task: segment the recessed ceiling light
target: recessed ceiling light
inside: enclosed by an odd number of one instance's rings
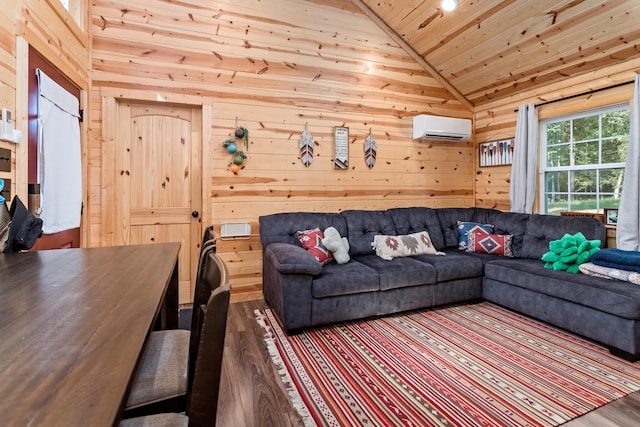
[[[458,6],[458,1],[456,0],[441,0],[441,5],[442,9],[448,12],[456,10]]]

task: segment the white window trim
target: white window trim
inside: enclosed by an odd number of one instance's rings
[[[609,112],[618,111],[622,109],[630,109],[630,104],[627,102],[622,102],[601,107],[577,111],[577,112],[564,115],[550,117],[540,120],[539,127],[539,166],[538,170],[539,184],[540,209],[541,213],[548,213],[547,204],[545,174],[546,172],[561,171],[577,171],[590,169],[589,165],[584,165],[561,167],[547,167],[547,127],[549,123],[553,122],[583,118],[588,116],[604,114]],[[618,162],[616,163],[608,163],[599,165],[601,169],[612,168],[625,168],[625,162]]]

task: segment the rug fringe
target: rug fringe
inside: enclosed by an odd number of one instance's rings
[[[264,340],[266,344],[268,352],[284,386],[293,407],[302,419],[304,426],[315,427],[316,424],[303,400],[301,396],[295,387],[292,380],[276,347],[272,329],[267,323],[267,317],[265,313],[257,309],[254,312],[257,323],[265,330]]]

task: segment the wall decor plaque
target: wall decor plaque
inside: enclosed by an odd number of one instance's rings
[[[492,141],[479,144],[479,167],[511,165],[513,161],[514,147],[514,139],[505,139],[507,140]]]
[[[336,126],[334,130],[335,153],[334,156],[334,169],[348,169],[348,151],[349,127],[340,127]]]

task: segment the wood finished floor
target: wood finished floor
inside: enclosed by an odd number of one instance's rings
[[[290,426],[302,426],[301,419],[291,405],[283,386],[272,363],[263,340],[264,332],[255,320],[254,310],[265,308],[267,304],[263,300],[251,301],[230,304],[219,400],[217,426],[267,427]],[[569,427],[636,427],[640,425],[640,392],[636,392],[565,424]]]

